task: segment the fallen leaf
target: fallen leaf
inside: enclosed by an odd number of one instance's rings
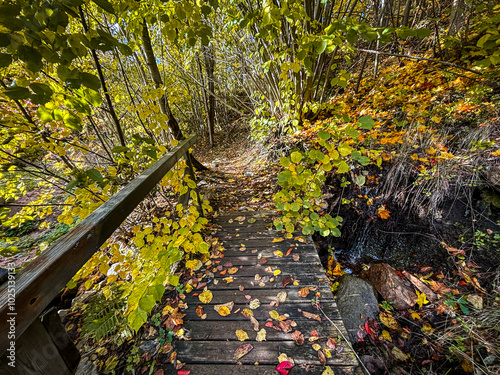
[[[279,257],[283,257],[283,252],[279,250],[276,250],[272,253],[276,256]]]
[[[206,290],[199,295],[199,299],[202,303],[206,304],[210,303],[213,297],[212,291]]]
[[[321,375],[335,375],[334,372],[330,366],[326,366],[324,371],[323,371]]]
[[[228,268],[228,273],[231,274],[236,274],[234,273],[238,272],[239,268],[237,267],[233,267],[229,269]]]
[[[317,351],[319,360],[324,367],[326,364],[326,358],[322,350],[319,350]]]
[[[390,211],[384,208],[386,207],[383,206],[378,209],[377,214],[381,219],[386,220],[390,217]]]
[[[302,311],[302,315],[307,318],[309,319],[318,320],[316,321],[321,321],[321,319],[319,315],[305,311]]]
[[[298,293],[299,296],[305,298],[307,297],[310,291],[310,287],[304,287],[300,289]]]
[[[254,218],[250,218],[246,221],[251,224],[252,224],[256,222],[256,219]]]
[[[380,321],[386,326],[393,331],[398,332],[402,331],[400,326],[393,316],[391,312],[387,311],[381,311],[379,315]]]
[[[316,343],[312,345],[312,348],[316,351],[317,351],[321,349],[321,345],[320,345]]]
[[[294,248],[289,248],[285,255],[285,256],[289,256],[291,252],[293,249]]]
[[[246,317],[247,318],[253,317],[253,311],[251,309],[245,308],[242,311],[242,315]]]
[[[332,350],[334,350],[336,348],[336,344],[338,343],[336,339],[332,338],[328,338],[327,343],[326,342],[327,347],[331,349]]]
[[[259,323],[255,317],[254,316],[250,316],[249,318],[250,320],[253,325],[254,332],[255,331],[259,331]]]
[[[421,318],[420,314],[415,311],[411,309],[408,309],[408,312],[410,312],[412,319],[417,320],[421,319]]]
[[[281,321],[280,322],[280,327],[283,331],[283,332],[287,333],[292,331],[292,330],[291,326],[292,322],[291,320],[283,320]]]
[[[271,310],[269,313],[269,314],[272,319],[279,320],[280,316],[278,312],[275,310]]]
[[[266,341],[266,331],[263,327],[260,331],[259,330],[256,337],[256,341],[260,342],[262,341]]]
[[[282,286],[285,287],[293,281],[293,278],[290,276],[286,276],[282,281]]]
[[[277,269],[273,271],[273,275],[276,276],[280,274],[281,274],[281,270]]]
[[[382,330],[382,335],[384,339],[390,342],[392,342],[392,338],[390,334],[387,330]]]
[[[197,306],[196,311],[196,313],[198,317],[202,317],[204,314],[204,310],[202,306]]]
[[[234,281],[233,277],[227,277],[223,278],[224,282],[225,280],[227,284],[228,282],[228,284]]]
[[[292,257],[295,262],[299,261],[300,257],[300,255],[295,253],[291,255],[293,256]]]
[[[277,298],[280,303],[284,303],[285,302],[287,297],[287,293],[284,291],[282,291],[278,293]]]
[[[393,347],[391,351],[392,354],[395,358],[396,359],[400,361],[406,361],[409,359],[409,355],[402,352],[399,348],[395,347]]]
[[[255,299],[251,301],[250,300],[249,306],[251,309],[255,309],[259,308],[261,304],[260,303],[259,299]]]
[[[231,314],[231,313],[228,307],[226,306],[221,306],[217,309],[215,306],[216,311],[222,316],[227,316]]]
[[[237,337],[239,341],[244,341],[249,339],[249,337],[245,330],[237,330],[235,331],[236,337]]]
[[[332,355],[329,349],[325,348],[322,349],[322,350],[326,357],[327,358],[332,358]]]
[[[261,264],[266,264],[267,262],[267,258],[266,257],[262,257],[260,260]]]
[[[292,339],[296,342],[297,345],[303,345],[305,340],[303,335],[300,331],[296,330],[291,335]]]
[[[253,350],[254,347],[250,344],[249,343],[239,346],[235,351],[233,357],[236,360],[238,360],[249,353],[249,352]]]
[[[420,308],[425,304],[428,304],[429,302],[426,297],[425,293],[420,293],[417,289],[416,291],[418,298],[416,300]]]
[[[281,242],[285,239],[283,238],[275,238],[271,241],[274,243],[279,242]]]
[[[286,361],[282,361],[277,365],[276,369],[279,373],[283,375],[287,375],[288,374],[290,369],[295,365],[290,362]]]
[[[189,375],[191,371],[190,370],[186,370],[182,369],[180,370],[178,370],[177,375]]]
[[[243,285],[241,285],[237,288],[241,291],[243,291],[245,289]]]

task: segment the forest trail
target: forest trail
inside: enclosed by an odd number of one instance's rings
[[[212,262],[206,263],[198,272],[199,282],[196,288],[183,300],[186,305],[183,328],[191,340],[174,342],[174,348],[177,352],[177,360],[184,364],[183,369],[192,374],[273,374],[281,368],[285,370],[294,364],[293,374],[322,374],[325,370],[324,365],[331,366],[335,374],[354,374],[359,371],[356,357],[342,336],[347,336],[315,247],[311,238],[297,237],[292,240],[277,240],[279,233],[272,229],[273,212],[241,212],[224,214],[211,219],[217,231],[212,235],[218,237],[225,249],[212,254]]]
[[[266,148],[261,144],[249,139],[249,130],[240,127],[227,134],[216,133],[216,145],[212,148],[207,144],[200,141],[195,145],[194,154],[209,170],[197,172],[200,191],[204,198],[210,201],[214,211],[224,212],[253,210],[258,211],[268,210],[274,208],[273,197],[277,183],[276,177],[278,169],[266,160],[267,154]]]

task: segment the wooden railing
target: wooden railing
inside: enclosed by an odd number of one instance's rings
[[[196,141],[198,136],[194,135],[179,143],[173,150],[169,152],[86,218],[59,240],[11,278],[11,284],[7,281],[0,285],[0,354],[3,358],[12,341],[12,332],[17,340],[32,325],[67,283],[111,235],[181,157],[185,157],[188,164],[189,173],[194,177],[191,160],[189,154],[189,149]],[[9,323],[15,320],[15,330]]]

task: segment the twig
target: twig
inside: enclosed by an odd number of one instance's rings
[[[359,48],[358,51],[360,51],[380,55],[384,55],[412,59],[422,61],[427,61],[441,64],[453,67],[467,71],[478,75],[482,75],[482,73],[456,64],[445,61],[410,55],[397,54],[393,53],[377,51],[373,50],[363,49]]]
[[[342,337],[346,342],[348,346],[352,351],[366,374],[371,374],[365,366],[360,358],[353,348],[348,338],[345,337],[345,336],[338,326],[329,318],[321,307],[318,307],[318,308],[326,318],[334,327],[340,334]]]

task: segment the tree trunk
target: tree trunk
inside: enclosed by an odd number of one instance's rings
[[[214,147],[214,139],[215,117],[215,96],[209,93],[214,93],[215,91],[214,72],[215,64],[213,47],[203,46],[203,52],[207,77],[209,94],[208,95],[208,111],[207,115],[208,121],[209,139],[211,147]]]
[[[152,78],[156,88],[160,88],[163,84],[161,76],[156,62],[156,58],[153,50],[146,20],[143,18],[143,28],[141,37],[143,50],[146,57],[148,67]],[[168,125],[175,140],[181,140],[185,138],[176,119],[173,114],[169,105],[168,98],[165,93],[159,100],[159,106],[162,113],[166,114],[168,118]],[[196,169],[200,170],[204,170],[208,169],[193,157],[192,160]]]

